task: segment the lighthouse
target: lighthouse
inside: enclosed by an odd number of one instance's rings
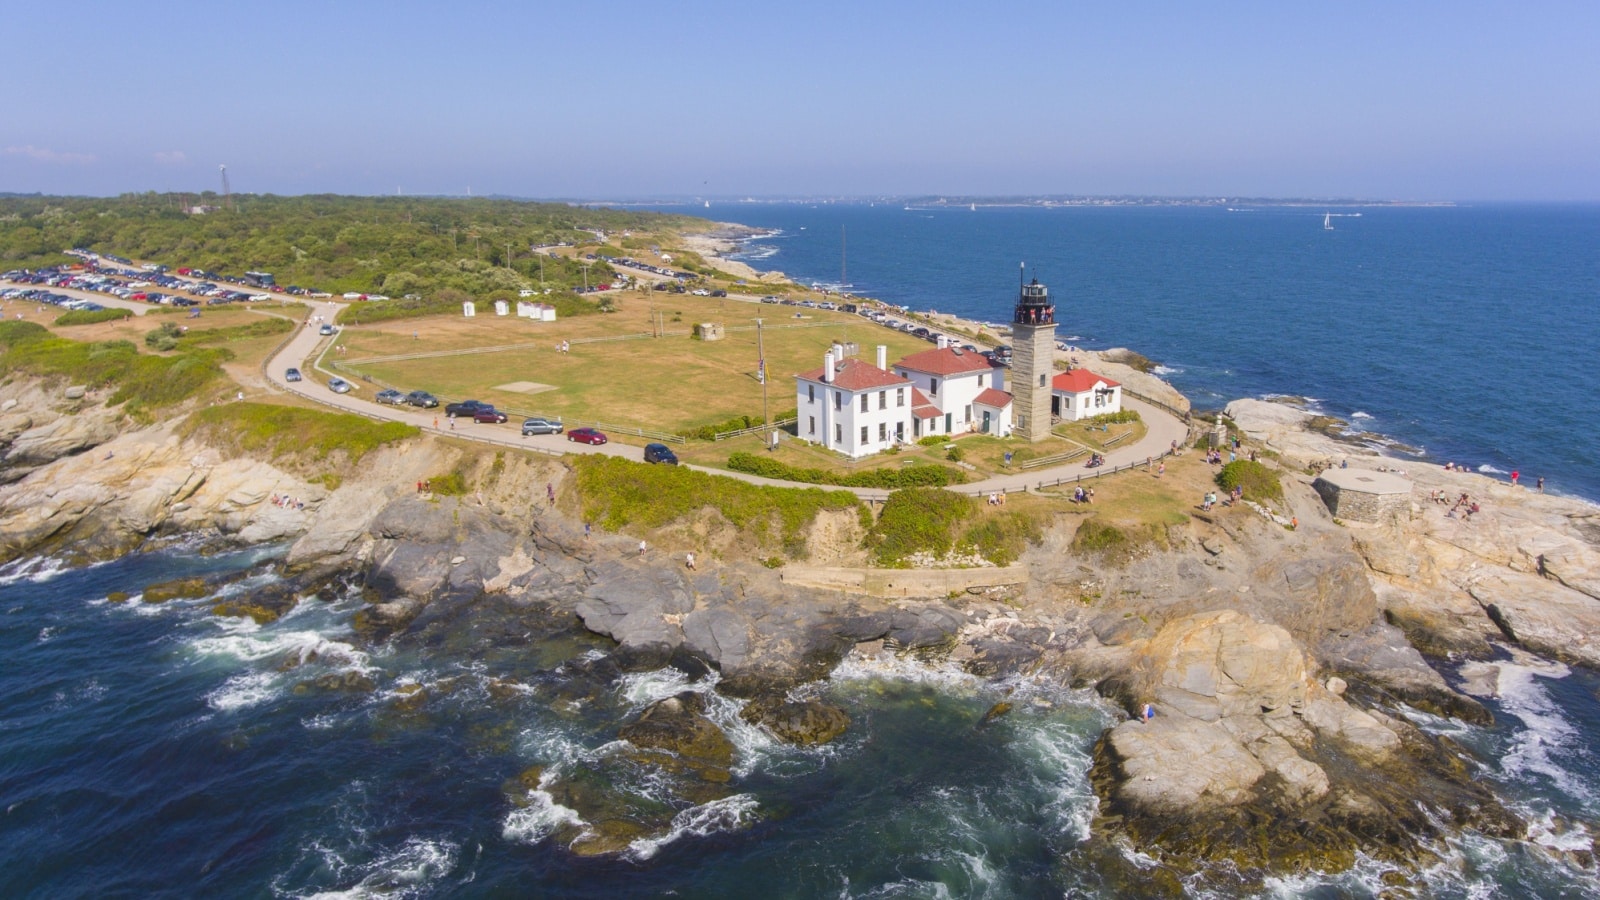
[[[1054,372],[1055,328],[1054,307],[1049,297],[1048,289],[1036,279],[1021,285],[1012,323],[1013,362],[1010,388],[1014,399],[1015,420],[1013,433],[1031,442],[1043,441],[1051,436],[1051,382]]]

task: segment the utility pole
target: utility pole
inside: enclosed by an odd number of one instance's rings
[[[768,380],[765,366],[764,355],[763,333],[762,329],[763,321],[760,317],[756,319],[758,339],[758,369],[763,395],[763,434],[766,435],[766,430],[771,428],[770,413],[768,399]]]
[[[226,164],[219,165],[223,196],[223,207],[232,211],[231,191],[226,171]]]
[[[585,292],[588,293],[589,284],[587,276],[591,265],[591,264],[585,263],[580,264],[583,271]]]
[[[512,243],[508,241],[507,244],[507,249],[506,266],[508,269],[512,269]]]

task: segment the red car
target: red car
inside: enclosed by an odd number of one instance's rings
[[[568,441],[576,441],[594,445],[600,445],[608,443],[608,438],[601,432],[593,428],[576,428],[568,432]]]
[[[481,408],[473,413],[473,421],[480,423],[486,423],[495,424],[507,422],[507,415],[494,409],[492,408]]]

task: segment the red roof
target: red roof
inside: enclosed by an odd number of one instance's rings
[[[898,367],[922,373],[941,376],[947,376],[990,371],[994,366],[988,359],[979,354],[968,351],[960,351],[954,348],[945,348],[922,351],[903,358],[894,365]]]
[[[1097,384],[1102,384],[1106,387],[1111,388],[1120,386],[1118,382],[1109,379],[1085,369],[1073,369],[1055,375],[1052,381],[1053,390],[1069,393],[1085,393],[1095,390]]]
[[[1013,395],[1008,392],[988,387],[974,398],[974,403],[996,409],[1001,409],[1012,403]]]
[[[936,418],[943,414],[941,409],[925,394],[918,388],[912,387],[912,414],[919,419],[931,419]]]
[[[823,384],[851,392],[909,385],[908,380],[858,359],[846,358],[836,365],[835,378],[831,383],[824,381],[825,366],[794,376],[799,379]]]

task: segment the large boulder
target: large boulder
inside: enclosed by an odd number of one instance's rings
[[[1158,703],[1195,718],[1213,722],[1225,716],[1245,714],[1287,715],[1303,701],[1308,677],[1308,660],[1290,634],[1281,627],[1260,623],[1230,609],[1186,618],[1171,623],[1157,634],[1144,653],[1160,665],[1154,690]]]

